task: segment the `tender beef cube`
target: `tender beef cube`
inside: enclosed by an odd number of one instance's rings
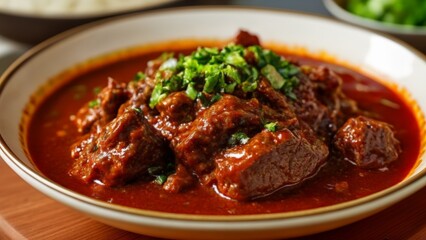
[[[149,101],[156,81],[155,76],[159,67],[160,67],[164,60],[157,58],[159,59],[152,60],[147,63],[147,67],[145,70],[146,78],[138,81],[133,81],[129,82],[127,88],[129,92],[130,97],[128,101],[121,106],[119,110],[119,114],[123,112],[129,108],[136,108],[141,110],[144,114],[147,119],[151,119],[151,117],[157,113],[149,107]]]
[[[212,155],[227,145],[228,141],[232,134],[242,129],[248,133],[252,131],[255,132],[262,128],[262,123],[260,115],[260,108],[259,103],[256,99],[250,100],[243,100],[231,95],[223,95],[221,99],[203,112],[191,123],[187,131],[183,132],[176,137],[172,141],[176,158],[199,176],[206,173],[210,172],[214,166]]]
[[[154,115],[153,111],[148,105],[151,93],[153,88],[147,80],[143,80],[143,81],[134,82],[130,82],[128,85],[128,90],[130,94],[130,97],[128,101],[121,105],[119,109],[118,114],[122,114],[123,112],[128,110],[130,108],[136,109],[140,109],[148,120],[153,115]]]
[[[317,67],[305,67],[301,67],[302,71],[298,76],[300,83],[295,89],[295,93],[297,97],[296,101],[291,102],[298,117],[309,125],[320,137],[326,143],[330,144],[334,135],[337,131],[345,122],[348,118],[358,114],[359,111],[355,102],[347,97],[342,90],[342,80],[338,75],[328,68],[323,66]]]
[[[77,142],[72,149],[72,157],[75,161],[69,173],[88,183],[95,181],[99,181],[106,186],[118,186],[145,175],[148,168],[152,166],[163,166],[168,152],[167,147],[163,140],[155,134],[155,130],[149,125],[142,114],[134,110],[129,109],[108,124],[98,133],[93,133],[80,142]]]
[[[380,168],[385,166],[391,162],[397,160],[400,150],[399,141],[396,139],[392,130],[392,126],[386,123],[361,116],[354,118],[350,118],[339,130],[335,136],[334,141],[334,145],[341,152],[344,157],[353,162],[358,166],[364,168]]]
[[[163,188],[164,189],[169,192],[176,193],[183,191],[185,188],[189,187],[194,183],[195,179],[193,175],[188,171],[184,165],[180,164],[178,164],[175,172],[169,176],[168,177],[166,182],[164,183]]]
[[[247,200],[258,197],[264,196],[280,189],[293,186],[302,182],[317,172],[319,168],[323,165],[328,155],[328,148],[323,142],[316,138],[310,130],[293,132],[287,129],[276,132],[272,132],[265,130],[251,138],[247,144],[237,146],[226,150],[215,158],[216,166],[215,172],[218,190],[224,195],[237,200]]]
[[[164,99],[157,104],[156,107],[160,114],[163,119],[174,121],[181,123],[185,122],[192,121],[194,117],[194,102],[187,95],[184,91],[179,92],[175,92],[169,95]]]
[[[309,79],[313,82],[315,87],[316,97],[329,109],[331,118],[335,119],[338,128],[343,125],[347,118],[351,117],[359,112],[357,105],[355,101],[346,97],[342,90],[342,79],[335,72],[324,66],[317,67],[309,67],[307,72]]]
[[[264,78],[262,78],[259,83],[259,86],[257,90],[258,96],[255,96],[262,102],[262,111],[263,117],[265,122],[277,122],[279,128],[287,128],[293,126],[297,126],[299,122],[296,115],[288,101],[289,101],[284,94],[272,88],[269,82]]]
[[[81,108],[73,119],[74,122],[77,126],[78,131],[81,133],[87,133],[93,130],[97,132],[100,128],[108,123],[117,116],[117,112],[121,105],[129,99],[129,93],[126,88],[126,84],[122,83],[118,83],[110,78],[108,82],[108,86],[103,89],[98,95],[96,100],[97,104],[93,106],[89,106],[89,104]]]
[[[240,30],[235,38],[234,43],[238,45],[242,45],[242,46],[246,47],[254,45],[260,45],[260,42],[257,36],[250,33],[246,31],[242,30]]]
[[[160,114],[150,119],[150,123],[162,134],[162,136],[168,140],[172,140],[178,133],[180,129],[184,126],[184,123],[188,123],[194,120],[195,116],[195,107],[194,101],[190,99],[184,91],[172,93],[165,98],[156,105],[156,108]]]
[[[303,74],[299,74],[300,83],[294,91],[297,97],[292,103],[295,112],[299,119],[300,119],[307,123],[320,137],[324,141],[328,142],[337,130],[336,124],[330,113],[330,110],[322,103],[317,99],[315,91],[315,87],[309,78]]]

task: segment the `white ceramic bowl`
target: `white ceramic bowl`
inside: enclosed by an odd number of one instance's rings
[[[1,156],[14,171],[32,186],[51,197],[106,224],[134,232],[161,237],[195,239],[206,239],[245,238],[249,239],[289,237],[311,234],[335,228],[369,216],[403,199],[426,185],[426,158],[423,150],[418,164],[409,176],[400,183],[381,192],[356,200],[332,206],[310,210],[285,213],[242,216],[204,216],[164,213],[134,209],[95,200],[68,190],[49,180],[39,172],[25,153],[21,144],[19,124],[22,117],[22,111],[27,104],[31,95],[51,77],[76,64],[107,53],[128,47],[176,39],[198,38],[230,39],[241,27],[257,34],[266,42],[276,42],[292,46],[303,46],[308,52],[320,54],[326,51],[328,55],[356,66],[363,71],[380,75],[381,79],[395,83],[407,90],[420,109],[419,114],[426,112],[426,80],[426,63],[424,56],[409,47],[385,37],[331,20],[313,16],[289,12],[243,8],[214,8],[187,8],[157,11],[117,18],[85,26],[60,35],[37,46],[24,55],[9,68],[1,78],[0,93],[0,126]],[[425,127],[423,122],[422,129],[423,143],[425,140]]]

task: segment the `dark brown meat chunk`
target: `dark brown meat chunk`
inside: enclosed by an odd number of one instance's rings
[[[194,106],[194,102],[187,95],[184,91],[176,92],[172,93],[165,98],[156,105],[156,108],[159,112],[161,117],[168,120],[175,121],[180,123],[192,121],[194,117],[194,111],[193,113]]]
[[[228,149],[221,154],[215,159],[217,167],[215,171],[218,190],[223,194],[233,199],[242,200],[246,200],[267,195],[282,188],[289,187],[302,182],[309,177],[316,173],[323,164],[328,155],[328,150],[327,146],[313,135],[309,129],[304,132],[300,131],[292,132],[287,129],[277,132],[270,132],[265,130],[253,137],[247,144]]]
[[[240,30],[235,38],[234,43],[238,45],[242,45],[245,47],[251,46],[254,45],[260,45],[260,42],[257,36],[250,33],[246,31],[242,30]]]
[[[384,166],[393,161],[397,160],[400,150],[399,142],[395,137],[391,127],[389,124],[376,120],[361,116],[356,118],[350,118],[339,130],[335,136],[334,141],[335,146],[342,154],[345,158],[351,161],[361,168],[379,168]]]
[[[227,145],[228,141],[232,134],[240,130],[244,130],[248,135],[252,131],[258,131],[262,126],[259,103],[256,99],[250,100],[243,100],[231,95],[224,95],[221,99],[203,112],[192,122],[188,130],[177,136],[172,142],[177,160],[181,162],[200,176],[211,171],[214,166],[212,155]]]
[[[302,120],[308,124],[322,140],[328,142],[333,134],[337,131],[336,123],[334,121],[330,113],[330,110],[322,103],[317,99],[314,85],[304,74],[299,74],[299,78],[300,82],[298,86],[295,90],[295,93],[297,97],[292,103],[295,112],[298,118]]]
[[[163,188],[164,189],[169,192],[176,193],[180,192],[184,189],[191,186],[193,184],[194,184],[195,179],[193,175],[188,171],[184,165],[180,164],[178,164],[176,168],[176,171],[168,177],[166,182],[164,183]]]
[[[298,75],[300,82],[295,91],[297,98],[293,103],[294,110],[299,118],[305,122],[318,134],[321,139],[327,143],[331,143],[333,136],[348,118],[353,116],[358,113],[358,109],[356,103],[352,100],[346,97],[342,90],[342,82],[341,78],[327,67],[319,66],[321,67],[301,67],[303,73]]]
[[[278,91],[272,88],[269,82],[265,79],[261,78],[257,92],[256,98],[262,103],[262,110],[263,118],[265,122],[277,122],[278,128],[289,128],[297,127],[299,122],[296,115],[288,101],[285,95]]]
[[[98,181],[107,186],[117,186],[122,185],[134,179],[142,177],[150,166],[162,166],[168,153],[167,147],[161,138],[156,135],[153,128],[146,121],[142,114],[130,109],[117,117],[103,128],[100,132],[89,135],[83,140],[73,145],[72,152],[72,156],[75,160],[71,170],[70,174],[79,178],[87,183]]]
[[[110,78],[108,82],[108,86],[101,91],[98,95],[96,100],[94,100],[98,102],[93,106],[87,105],[81,108],[73,119],[73,122],[76,124],[77,128],[80,133],[87,133],[91,131],[99,131],[100,128],[108,123],[117,116],[117,112],[121,105],[129,99],[130,95],[126,88],[126,84],[122,83],[123,84],[118,83]]]
[[[156,105],[156,108],[160,114],[149,120],[150,122],[162,135],[162,136],[168,140],[172,140],[178,133],[182,127],[185,127],[184,123],[188,123],[194,120],[195,114],[194,101],[190,99],[184,91],[172,93],[165,98]]]
[[[314,83],[316,96],[318,100],[324,104],[328,108],[330,113],[330,117],[337,123],[336,127],[340,128],[348,118],[353,116],[359,112],[356,102],[345,95],[342,90],[342,79],[334,72],[328,68],[324,66],[317,67],[310,67],[307,73],[310,80]]]

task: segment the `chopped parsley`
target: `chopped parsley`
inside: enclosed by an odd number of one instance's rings
[[[165,167],[161,166],[153,166],[148,168],[147,170],[149,174],[150,175],[155,178],[154,179],[153,182],[159,185],[163,185],[166,181],[169,175],[170,175],[175,172],[175,165],[172,163],[168,163]]]
[[[90,108],[94,108],[100,105],[100,103],[99,99],[94,99],[96,100],[93,100],[88,103],[88,107]]]
[[[244,47],[240,45],[229,44],[222,49],[216,48],[201,47],[189,55],[185,56],[181,55],[177,57],[169,53],[165,53],[158,58],[163,61],[155,77],[155,86],[150,98],[149,106],[153,108],[163,99],[169,94],[176,91],[185,91],[187,95],[190,99],[203,101],[204,93],[209,94],[214,96],[228,93],[232,94],[237,88],[245,92],[254,92],[259,85],[260,75],[263,75],[271,84],[273,88],[282,92],[292,99],[296,98],[293,89],[299,82],[297,76],[300,69],[288,61],[270,50],[257,46]],[[249,63],[245,57],[249,55],[255,57]],[[145,76],[140,73],[140,76]]]
[[[142,110],[141,109],[136,107],[132,107],[132,110],[136,112],[138,114],[142,113]]]
[[[275,132],[277,129],[277,122],[271,122],[269,123],[268,123],[264,125],[265,129],[266,129],[271,132]]]
[[[98,87],[93,88],[93,94],[97,95],[101,92],[102,88],[98,86]]]
[[[247,135],[246,133],[242,132],[237,132],[233,134],[232,134],[229,140],[228,139],[228,143],[230,146],[234,146],[248,143],[249,139],[250,139]]]
[[[136,82],[142,80],[146,78],[146,75],[142,72],[140,71],[136,73],[133,80]]]

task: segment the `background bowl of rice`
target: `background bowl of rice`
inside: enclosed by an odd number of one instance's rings
[[[178,0],[78,0],[0,0],[0,35],[11,40],[22,43],[31,45],[36,44],[56,34],[76,26],[104,18],[158,7],[166,5],[171,5]]]

